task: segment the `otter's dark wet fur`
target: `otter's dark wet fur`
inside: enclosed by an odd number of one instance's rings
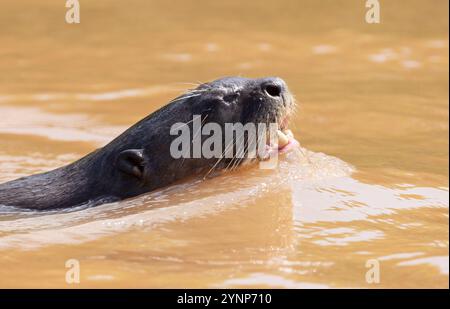
[[[236,77],[229,77],[206,83],[174,100],[137,123],[131,127],[104,147],[93,152],[71,164],[48,172],[21,178],[0,185],[0,205],[12,206],[21,208],[41,210],[71,207],[89,202],[96,204],[133,197],[168,185],[186,177],[207,172],[210,168],[222,169],[228,165],[230,159],[221,161],[219,165],[216,158],[174,159],[170,154],[170,143],[176,136],[170,136],[170,127],[176,123],[191,123],[193,115],[201,115],[204,123],[215,122],[221,125],[225,123],[266,123],[279,121],[293,106],[293,101],[283,80],[276,78],[251,79]]]

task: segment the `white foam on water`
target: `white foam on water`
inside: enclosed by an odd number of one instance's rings
[[[406,267],[407,266],[426,265],[430,265],[438,269],[440,273],[444,275],[448,275],[449,273],[449,256],[432,256],[434,257],[429,257],[399,262],[397,265]]]
[[[319,55],[324,55],[333,54],[337,52],[337,48],[336,46],[323,44],[324,45],[318,45],[313,47],[312,50],[314,54]]]

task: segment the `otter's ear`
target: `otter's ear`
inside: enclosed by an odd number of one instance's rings
[[[116,167],[121,171],[125,173],[138,178],[142,180],[144,172],[145,161],[143,153],[143,149],[130,149],[121,152],[118,156],[116,160]]]

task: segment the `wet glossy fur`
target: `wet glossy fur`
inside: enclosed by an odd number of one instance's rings
[[[244,124],[248,122],[274,122],[291,107],[292,101],[283,81],[278,78],[249,79],[235,77],[222,79],[201,85],[196,89],[181,96],[137,123],[104,147],[93,152],[73,163],[55,170],[18,179],[0,185],[0,205],[5,205],[38,210],[71,207],[89,202],[100,204],[108,201],[126,199],[162,187],[189,176],[205,173],[216,163],[218,159],[173,159],[170,154],[170,143],[176,137],[170,135],[170,127],[177,122],[187,123],[191,121],[194,114],[200,114],[205,122],[213,121],[222,124],[226,122],[240,122]],[[279,94],[268,95],[267,86],[278,87]],[[224,159],[216,168],[220,169],[230,163]]]

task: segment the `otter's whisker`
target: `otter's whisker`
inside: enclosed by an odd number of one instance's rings
[[[201,84],[202,83],[188,82],[175,82],[172,84],[187,85],[200,86]]]
[[[226,151],[229,147],[233,141],[231,141],[225,148],[225,149],[222,153],[221,157],[219,158],[218,159],[211,169],[209,170],[203,178],[204,179],[211,173],[222,160],[224,157],[224,155]]]
[[[211,173],[224,158],[226,156],[224,156],[226,152],[229,148],[230,146],[234,147],[236,141],[232,140],[225,146],[225,148],[222,153],[221,156],[203,178],[204,179]]]
[[[176,102],[180,100],[187,99],[199,96],[202,94],[195,94],[191,95],[184,95],[175,99],[169,102],[171,103]]]
[[[239,153],[238,160],[237,159],[231,168],[231,170],[232,170],[236,169],[245,158],[246,155],[248,155],[248,147],[250,144],[247,138],[247,141],[245,143],[244,148],[242,148],[242,152]],[[255,138],[252,139],[255,140]],[[240,157],[241,156],[243,157]]]
[[[187,94],[198,94],[203,93],[209,91],[209,89],[188,89],[186,93]]]
[[[242,137],[245,133],[245,131],[243,131],[237,138],[236,136],[236,140],[233,140],[234,144],[233,142],[233,153],[234,151],[234,146],[236,145],[236,141]],[[236,158],[237,154],[234,154],[234,155],[232,159],[225,169],[228,170],[229,167],[233,162]]]

